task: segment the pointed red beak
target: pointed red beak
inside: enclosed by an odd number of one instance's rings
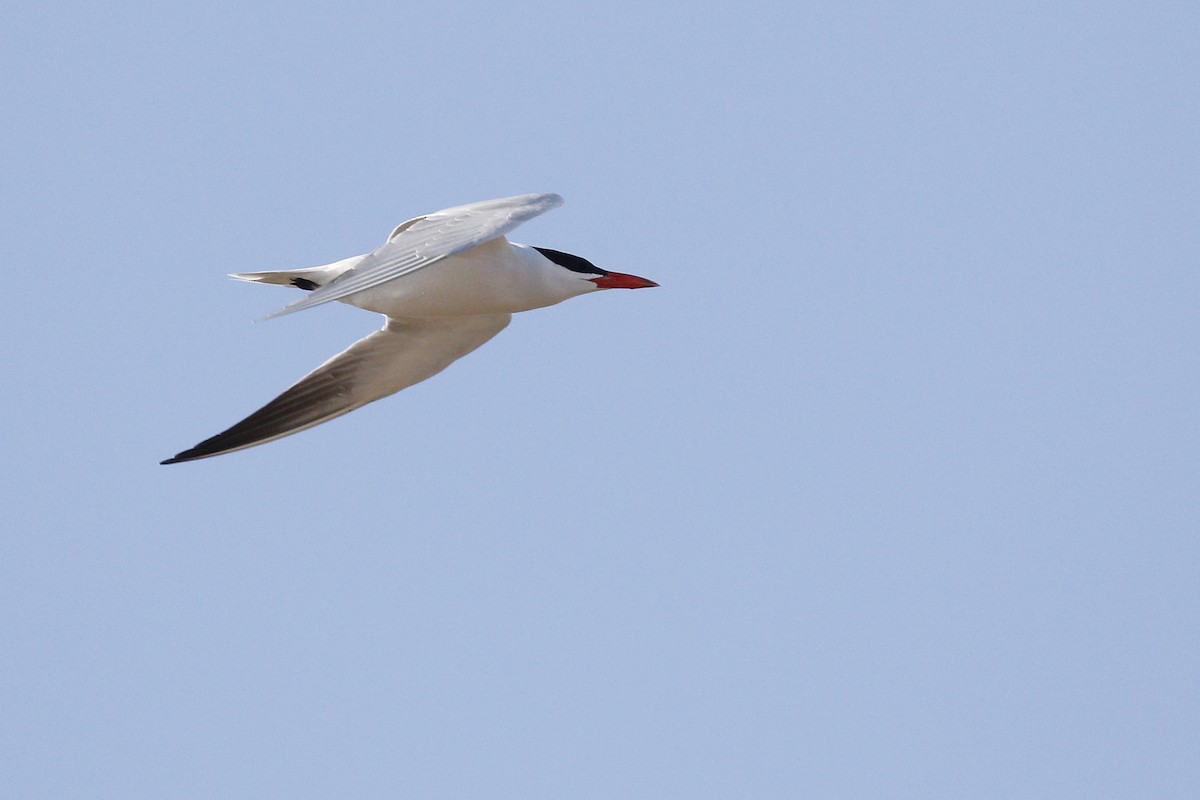
[[[601,289],[613,289],[617,288],[632,289],[658,287],[659,284],[644,278],[632,275],[615,272],[610,272],[605,275],[589,279]]]

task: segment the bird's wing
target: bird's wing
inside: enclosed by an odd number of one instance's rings
[[[490,200],[447,209],[407,221],[396,228],[385,244],[365,258],[353,268],[308,295],[268,315],[264,320],[336,300],[395,279],[507,233],[525,221],[561,205],[564,200],[555,193],[540,193]]]
[[[163,462],[167,464],[209,457],[265,443],[312,427],[433,376],[454,361],[474,350],[499,333],[511,320],[510,314],[389,320],[382,329],[371,334],[321,365],[266,405],[230,428]]]

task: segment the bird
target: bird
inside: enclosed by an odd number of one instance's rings
[[[564,204],[562,197],[553,193],[536,193],[476,202],[415,217],[399,224],[377,250],[320,266],[288,271],[234,273],[229,276],[242,281],[294,287],[309,293],[263,318],[267,320],[337,300],[385,316],[384,326],[323,363],[257,411],[223,431],[159,463],[172,464],[203,459],[253,447],[306,430],[429,378],[493,338],[510,323],[512,314],[559,303],[573,297],[602,290],[658,287],[658,283],[638,276],[602,269],[582,257],[553,249],[510,242],[505,235],[524,222]]]

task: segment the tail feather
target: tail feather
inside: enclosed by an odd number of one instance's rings
[[[238,280],[250,282],[279,285],[292,286],[310,291],[322,285],[327,278],[323,273],[323,269],[311,270],[273,271],[246,273],[233,273],[228,276]]]
[[[243,281],[268,284],[290,286],[310,291],[324,285],[353,267],[366,256],[360,255],[330,264],[316,267],[283,271],[268,271],[241,273],[231,273],[229,277]]]

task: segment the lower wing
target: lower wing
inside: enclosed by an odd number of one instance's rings
[[[511,320],[511,314],[456,317],[389,319],[382,329],[371,334],[321,365],[266,405],[230,428],[160,463],[170,464],[210,457],[258,445],[307,429],[413,385],[436,374],[456,360],[476,349],[499,333]]]

